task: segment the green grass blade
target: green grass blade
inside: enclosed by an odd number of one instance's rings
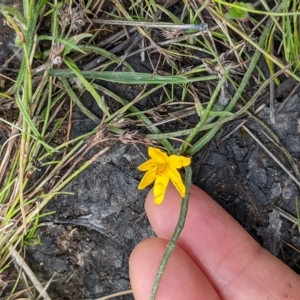
[[[85,115],[96,123],[98,124],[100,123],[100,119],[90,111],[82,104],[70,85],[66,78],[61,78],[61,80],[64,86],[72,101],[76,104],[83,114],[85,114]]]
[[[93,96],[99,107],[105,115],[110,116],[110,114],[108,110],[106,105],[101,97],[93,87],[90,82],[87,81],[77,66],[70,58],[66,58],[65,61],[66,65],[73,71],[77,78],[79,78],[82,83],[85,87],[91,94]]]

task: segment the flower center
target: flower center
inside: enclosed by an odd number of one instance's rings
[[[167,165],[160,165],[162,166],[158,166],[156,171],[156,175],[159,176],[165,174],[166,174]]]

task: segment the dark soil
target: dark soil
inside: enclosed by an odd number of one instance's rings
[[[154,235],[145,215],[143,205],[147,191],[137,191],[137,185],[142,176],[136,167],[145,160],[146,148],[138,144],[132,145],[117,143],[65,188],[66,194],[58,197],[48,204],[44,212],[56,212],[42,219],[43,225],[38,231],[40,242],[36,245],[27,247],[27,261],[41,282],[47,282],[53,276],[48,292],[51,298],[59,300],[94,299],[117,292],[130,289],[128,273],[128,258],[135,245],[144,239]],[[295,183],[243,128],[233,131],[242,120],[237,120],[224,126],[212,142],[193,158],[193,181],[210,195],[223,207],[263,246],[300,274],[299,266],[300,254],[291,247],[300,248],[300,237],[296,224],[283,215],[280,208],[295,217],[297,215],[295,200],[299,193],[299,189]],[[288,170],[292,172],[291,164],[279,147],[286,147],[293,157],[295,164],[299,166],[300,148],[300,93],[295,95],[280,109],[281,103],[276,103],[276,124],[270,124],[269,109],[267,105],[256,117],[271,128],[279,138],[278,146],[266,137],[267,129],[258,122],[249,118],[245,124]],[[84,116],[75,107],[74,118],[73,137],[95,128],[95,124]],[[8,43],[14,39],[11,31],[0,31],[0,63],[13,52]],[[105,84],[130,102],[140,91],[139,87],[110,84]],[[147,72],[147,65],[141,63],[138,56],[130,59],[131,66],[136,70]],[[87,93],[83,98],[83,103],[92,111],[97,113],[97,107]],[[144,99],[140,105],[146,107],[154,104],[159,97],[159,92],[150,99]],[[133,295],[129,294],[113,299],[133,299]],[[196,122],[190,117],[189,122]],[[93,154],[100,149],[95,148]]]
[[[139,175],[136,170],[136,166],[144,160],[139,150],[132,146],[118,144],[105,154],[86,171],[70,184],[66,191],[73,192],[75,196],[65,195],[51,202],[47,208],[48,211],[56,211],[55,215],[49,219],[50,223],[40,231],[41,237],[41,244],[30,248],[32,265],[38,266],[37,273],[42,275],[45,280],[56,272],[57,282],[53,283],[49,292],[52,299],[78,299],[95,298],[115,292],[129,289],[128,268],[128,258],[134,246],[143,239],[154,235],[143,211],[143,201],[147,192],[138,192],[137,187]],[[132,299],[132,296],[125,296],[117,299]]]
[[[69,185],[66,191],[74,194],[59,197],[48,205],[47,211],[55,211],[55,214],[47,219],[48,224],[39,231],[41,243],[29,249],[31,265],[42,282],[46,281],[55,273],[55,281],[51,284],[49,292],[52,299],[93,299],[115,292],[130,289],[128,274],[128,258],[134,246],[140,241],[154,235],[143,212],[143,204],[146,193],[136,190],[141,175],[135,168],[145,160],[146,150],[143,146],[117,144],[106,153]],[[296,185],[286,174],[242,128],[227,137],[226,136],[237,124],[233,123],[224,127],[211,145],[193,159],[194,183],[203,189],[240,222],[243,227],[262,245],[300,274],[298,263],[300,255],[289,246],[300,247],[300,236],[294,223],[283,217],[277,208],[278,207],[296,217],[295,198],[299,193]],[[277,114],[274,126],[269,121],[269,110],[266,106],[258,116],[274,130],[283,145],[297,158],[300,154],[299,134],[300,104],[300,95],[294,95]],[[255,121],[249,120],[246,125],[278,158],[291,171],[290,164],[280,149],[271,142],[264,134],[265,129]],[[133,299],[130,294],[117,299]],[[82,126],[77,126],[78,131]]]

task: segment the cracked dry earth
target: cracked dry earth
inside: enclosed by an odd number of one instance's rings
[[[142,175],[135,168],[145,160],[146,149],[142,146],[117,144],[103,155],[65,189],[75,194],[62,195],[48,205],[47,211],[57,211],[54,215],[48,216],[45,221],[47,225],[40,229],[40,244],[29,248],[31,266],[42,282],[47,281],[55,272],[55,279],[48,290],[52,299],[94,299],[116,292],[130,289],[128,274],[128,258],[134,246],[140,241],[154,235],[144,214],[143,204],[146,193],[137,190],[138,183]],[[300,236],[295,225],[295,197],[300,194],[297,186],[293,181],[250,135],[244,128],[231,132],[237,125],[232,123],[225,126],[211,145],[193,158],[194,183],[202,188],[242,224],[245,229],[262,245],[300,274],[298,264],[300,256],[296,249],[300,249]],[[285,146],[290,152],[296,163],[300,153],[299,135],[300,131],[300,96],[295,94],[279,111],[279,103],[276,108],[276,123],[271,125],[267,106],[257,115],[279,136],[281,146]],[[290,164],[280,148],[267,137],[267,130],[256,121],[250,119],[244,125],[291,171]],[[115,299],[133,299],[132,295],[125,295]]]

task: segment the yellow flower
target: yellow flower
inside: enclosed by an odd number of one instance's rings
[[[177,169],[190,165],[191,159],[187,157],[175,155],[168,156],[166,153],[158,149],[151,147],[148,148],[148,153],[151,159],[145,162],[137,168],[141,171],[146,171],[138,187],[139,190],[143,189],[149,185],[155,180],[154,187],[154,201],[156,205],[160,205],[163,200],[165,195],[166,189],[170,179],[182,197],[185,197],[186,189],[180,174]]]

